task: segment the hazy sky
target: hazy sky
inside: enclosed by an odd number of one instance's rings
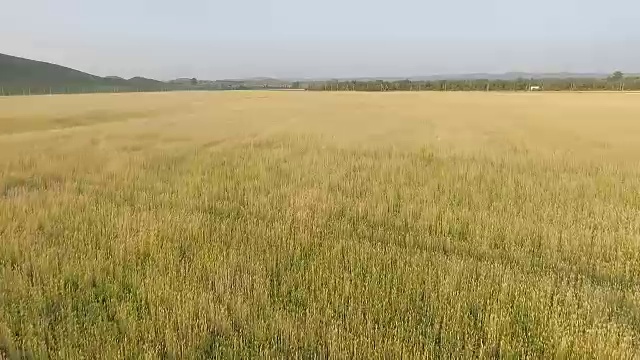
[[[144,76],[162,79],[193,77],[212,79],[260,76],[303,77],[407,76],[458,73],[523,71],[540,72],[610,72],[617,69],[629,72],[640,72],[640,0],[353,0],[75,0],[2,0],[0,7],[0,52],[61,64],[99,75]]]

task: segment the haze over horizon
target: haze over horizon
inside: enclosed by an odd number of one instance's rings
[[[94,3],[78,0],[26,0],[4,4],[0,17],[4,29],[0,34],[0,52],[63,65],[101,76],[114,75],[125,77],[142,76],[164,80],[182,77],[209,79],[260,77],[296,78],[421,76],[438,74],[526,72],[590,72],[607,73],[617,70],[637,73],[640,69],[640,30],[634,25],[640,5],[632,0],[613,0],[606,2],[591,0],[569,0],[561,1],[455,0],[444,2],[410,0],[385,1],[377,0],[326,1],[310,3],[292,0],[248,0],[224,1],[186,0],[179,3],[166,0],[114,1]]]

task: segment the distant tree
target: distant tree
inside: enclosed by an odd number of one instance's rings
[[[196,85],[198,84],[198,80],[196,78],[192,78],[191,81],[191,85]]]
[[[624,74],[620,71],[616,71],[610,76],[610,80],[615,83],[616,90],[620,90],[620,91],[624,90],[625,85],[624,84]]]
[[[616,71],[610,76],[611,80],[615,81],[619,81],[623,79],[624,78],[624,74],[620,71]]]

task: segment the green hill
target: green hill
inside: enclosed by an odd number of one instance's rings
[[[190,77],[166,82],[140,77],[134,77],[128,80],[117,76],[110,76],[102,77],[86,73],[70,68],[54,64],[22,58],[4,54],[0,54],[0,95],[47,94],[108,92],[166,91],[175,90],[224,90],[278,88],[291,88],[291,82],[269,78],[257,78],[233,80],[205,81],[198,81],[194,83]]]
[[[127,80],[118,77],[110,76],[104,78],[59,65],[12,56],[0,53],[0,95],[52,93],[104,92],[116,91],[120,92],[133,91],[158,91],[167,89],[171,86],[160,81],[138,77]]]

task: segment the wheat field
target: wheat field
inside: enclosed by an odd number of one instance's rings
[[[53,96],[0,98],[0,358],[598,358],[640,358],[640,94],[572,94],[428,93],[190,92],[180,93]]]

